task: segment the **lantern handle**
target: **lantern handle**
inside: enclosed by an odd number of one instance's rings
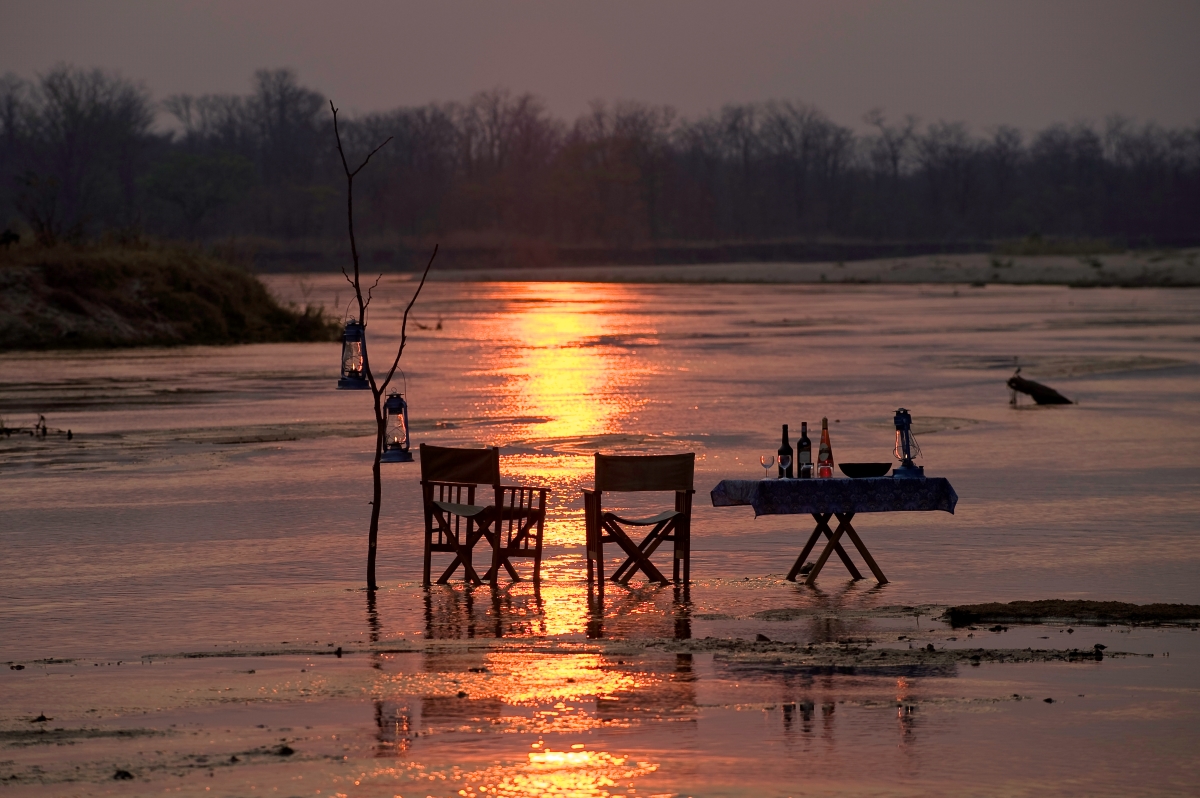
[[[350,307],[355,302],[355,298],[351,297],[347,304],[343,314],[343,325],[349,317]],[[357,321],[361,323],[361,319]],[[365,327],[365,323],[363,326]]]

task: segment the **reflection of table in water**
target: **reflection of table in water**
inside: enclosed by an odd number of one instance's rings
[[[840,543],[843,534],[849,537],[880,584],[888,581],[851,524],[855,513],[940,510],[953,513],[958,497],[946,478],[925,477],[913,479],[881,477],[865,479],[802,479],[722,480],[710,493],[715,507],[749,505],[753,507],[756,515],[811,514],[817,524],[786,578],[793,581],[822,534],[828,538],[828,542],[804,583],[811,586],[831,555],[836,552],[855,580],[863,577]],[[839,522],[836,530],[830,530],[829,523],[835,516]]]

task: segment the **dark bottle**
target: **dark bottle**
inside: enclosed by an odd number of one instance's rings
[[[784,424],[782,427],[782,446],[777,450],[778,474],[779,478],[793,478],[794,473],[792,460],[793,450],[789,442],[788,429],[788,425]],[[785,457],[787,458],[787,463],[786,468],[784,467]]]
[[[812,445],[807,433],[807,422],[802,422],[802,426],[801,435],[797,443],[796,466],[798,476],[802,479],[812,478]]]

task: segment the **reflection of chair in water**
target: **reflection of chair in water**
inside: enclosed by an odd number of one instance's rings
[[[639,568],[651,580],[665,584],[669,581],[651,562],[650,557],[663,541],[672,541],[674,547],[673,578],[676,583],[687,583],[690,578],[690,529],[695,455],[608,456],[595,453],[595,488],[584,491],[589,587],[595,582],[602,598],[604,581],[603,543],[616,542],[628,557],[612,575],[612,580],[625,585]],[[675,508],[648,517],[630,518],[604,511],[602,505],[604,492],[644,492],[649,491],[674,491]],[[634,543],[623,527],[652,527],[641,543]]]
[[[416,733],[411,711],[407,705],[399,705],[392,701],[376,700],[375,705],[376,745],[376,758],[402,755],[409,749]]]
[[[461,589],[447,587],[426,589],[424,597],[425,611],[425,639],[466,639],[478,637],[502,637],[501,615],[499,611],[500,597],[496,588],[486,588],[490,594],[481,601],[477,601],[476,591],[469,587]]]
[[[518,637],[545,634],[546,630],[542,599],[538,583],[534,582],[531,591],[514,595],[513,589],[501,589],[495,586],[454,588],[449,586],[441,588],[429,588],[424,591],[425,639],[460,639],[480,637]]]
[[[451,553],[455,557],[437,581],[444,584],[461,565],[465,581],[478,584],[485,580],[495,581],[502,566],[514,580],[520,579],[511,561],[515,558],[533,558],[533,580],[539,580],[547,489],[500,484],[499,449],[453,449],[422,444],[420,448],[425,527],[423,584],[430,585],[433,552]],[[483,539],[492,547],[490,566],[481,579],[472,562],[473,547]],[[491,486],[493,496],[485,500],[481,490],[480,503],[476,503],[476,490],[482,486]]]
[[[672,638],[676,640],[691,640],[691,622],[692,606],[685,586],[675,586],[671,595],[655,584],[639,589],[632,589],[606,608],[597,602],[591,604],[585,630],[588,639],[600,639],[606,637],[614,639],[649,638]]]

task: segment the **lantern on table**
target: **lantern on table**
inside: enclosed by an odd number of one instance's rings
[[[343,390],[361,390],[370,388],[370,384],[365,377],[365,327],[356,320],[352,318],[346,322],[342,337],[341,377],[338,382],[337,388]]]
[[[900,461],[900,465],[893,470],[893,478],[923,478],[923,467],[913,464],[913,458],[919,456],[921,451],[911,431],[912,418],[905,408],[899,408],[895,414],[894,421],[896,432],[894,455]]]
[[[413,462],[413,456],[409,447],[409,425],[407,404],[401,394],[394,392],[389,395],[384,404],[385,427],[384,448],[380,461],[389,463],[408,462]]]

